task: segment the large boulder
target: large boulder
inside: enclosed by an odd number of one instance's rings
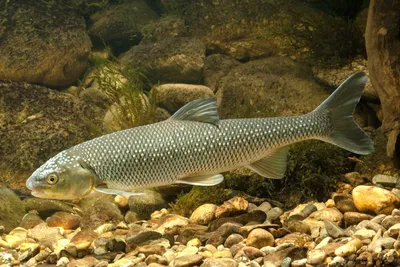
[[[102,44],[103,42],[110,43],[119,46],[123,46],[127,47],[132,44],[138,43],[142,36],[142,28],[150,22],[157,19],[158,15],[148,6],[144,0],[137,0],[135,1],[130,1],[116,5],[109,6],[109,7],[102,10],[91,16],[93,23],[89,29],[89,35],[93,38],[94,42]]]
[[[311,70],[306,66],[299,64],[288,58],[282,57],[271,57],[266,59],[252,61],[235,67],[221,80],[219,89],[217,94],[220,105],[219,109],[221,117],[225,118],[240,117],[253,117],[286,116],[304,114],[311,111],[329,96],[328,92],[313,79]]]
[[[2,9],[0,37],[0,80],[22,81],[32,83],[39,83],[50,86],[59,87],[66,86],[76,82],[86,69],[91,48],[91,42],[86,30],[84,18],[60,0],[53,1],[48,4],[44,1],[26,0],[28,1],[8,1],[4,10]]]
[[[184,18],[192,35],[201,38],[206,45],[208,51],[230,55],[236,59],[245,60],[274,55],[285,55],[298,58],[314,58],[338,56],[347,57],[357,53],[357,49],[362,49],[363,43],[362,33],[356,27],[352,27],[348,20],[339,17],[335,17],[300,1],[282,1],[260,0],[255,4],[251,1],[242,1],[221,0],[217,1],[203,1],[200,9],[196,1],[192,1],[177,10]],[[168,1],[167,5],[176,1]]]
[[[151,81],[154,83],[166,83],[171,82],[180,83],[199,83],[202,78],[202,73],[204,65],[205,51],[205,46],[199,39],[183,38],[170,38],[149,45],[141,44],[132,48],[120,57],[121,63],[129,68],[142,70],[144,75]]]
[[[0,83],[0,178],[13,188],[24,188],[26,178],[38,167],[55,154],[76,144],[91,138],[101,130],[101,123],[96,119],[97,115],[90,106],[86,105],[74,96],[40,86],[14,82],[10,83]]]
[[[229,56],[221,54],[214,54],[209,56],[205,58],[204,73],[204,83],[208,86],[215,92],[219,89],[221,79],[227,75],[232,68],[240,64],[240,62]]]
[[[0,226],[4,226],[6,232],[10,231],[14,228],[18,226],[22,219],[25,214],[25,210],[23,202],[20,199],[14,192],[9,189],[0,186]]]

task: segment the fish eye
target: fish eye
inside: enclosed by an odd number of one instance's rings
[[[58,176],[55,174],[50,174],[47,178],[47,183],[51,185],[53,185],[57,183],[58,181]]]

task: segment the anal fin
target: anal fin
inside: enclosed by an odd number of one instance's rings
[[[286,170],[287,164],[287,156],[289,149],[288,145],[287,147],[280,148],[276,150],[271,154],[245,167],[250,169],[262,176],[268,178],[279,179],[283,178]]]
[[[209,175],[202,175],[186,177],[178,180],[175,182],[180,183],[193,185],[204,186],[211,186],[216,185],[222,182],[224,178],[221,174],[211,174]]]

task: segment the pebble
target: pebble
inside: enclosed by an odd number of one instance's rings
[[[307,263],[310,264],[315,265],[322,264],[324,261],[327,255],[326,255],[325,251],[317,249],[316,249],[309,251],[309,253],[307,255]]]
[[[248,246],[252,246],[257,248],[261,248],[267,246],[273,246],[274,244],[274,239],[273,235],[269,232],[263,229],[258,228],[251,231],[248,236],[246,241],[246,245]]]
[[[193,211],[192,215],[190,216],[189,221],[190,223],[195,224],[205,225],[211,222],[214,218],[216,214],[217,206],[213,204],[203,204]]]

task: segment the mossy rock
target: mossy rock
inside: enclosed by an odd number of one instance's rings
[[[89,106],[80,101],[76,97],[40,86],[21,83],[0,83],[0,180],[13,188],[24,188],[26,178],[38,167],[58,152],[91,138],[100,132],[101,123],[97,118],[98,114]]]
[[[28,0],[24,1],[1,1],[0,6],[0,54],[0,79],[33,83],[38,83],[54,87],[64,87],[76,82],[86,69],[91,49],[91,42],[86,30],[85,21],[79,13],[60,0],[44,1]]]

